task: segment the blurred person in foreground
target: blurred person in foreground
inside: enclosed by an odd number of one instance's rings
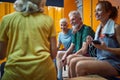
[[[0,59],[2,59],[7,56],[7,60],[5,65],[4,74],[2,78],[2,80],[55,80],[57,79],[55,66],[52,59],[54,59],[56,56],[57,51],[56,42],[56,33],[54,25],[52,18],[44,14],[43,15],[44,9],[44,5],[45,7],[46,0],[16,0],[14,4],[14,7],[16,11],[3,17],[0,27]]]
[[[89,43],[90,42],[97,48],[96,57],[79,57],[76,63],[74,63],[75,67],[72,71],[71,69],[71,73],[75,75],[73,77],[79,76],[83,76],[87,75],[96,74],[104,77],[110,79],[108,80],[113,80],[110,78],[116,76],[120,75],[120,24],[119,26],[116,22],[115,24],[115,20],[117,17],[118,12],[116,8],[117,7],[112,6],[112,4],[108,1],[99,1],[96,6],[95,13],[96,19],[100,21],[101,22],[96,31],[94,40],[98,40],[102,43],[100,44],[96,44],[92,42],[93,38],[89,36],[88,39]],[[72,59],[70,63],[71,63],[75,61],[75,59],[73,60]]]

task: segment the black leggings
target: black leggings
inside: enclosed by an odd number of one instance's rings
[[[4,67],[6,62],[3,62],[1,65],[0,69],[1,73],[1,78],[3,76],[4,72]]]

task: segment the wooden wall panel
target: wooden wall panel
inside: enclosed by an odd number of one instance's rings
[[[88,25],[92,27],[94,31],[95,31],[99,23],[100,22],[96,21],[95,15],[94,10],[95,12],[96,3],[99,1],[97,0],[83,0],[83,22]]]
[[[64,0],[64,17],[68,18],[68,16],[69,12],[73,10],[77,10],[77,6],[75,2],[75,0]]]
[[[0,21],[1,19],[5,14],[5,5],[2,3],[0,3]]]
[[[11,3],[3,2],[1,3],[0,4],[0,20],[1,20],[3,16],[8,14],[14,11],[13,4]]]
[[[95,14],[94,10],[95,12],[96,5],[98,2],[98,0],[90,0],[92,1],[91,6],[92,4],[92,9],[91,10],[92,14],[91,18],[92,17],[91,21],[91,25],[94,27],[92,27],[95,32],[99,24],[99,21],[96,20]]]
[[[83,0],[83,20],[84,24],[91,26],[91,0]]]

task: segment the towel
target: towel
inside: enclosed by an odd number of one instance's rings
[[[114,25],[115,27],[115,22],[111,19],[109,19],[105,25],[103,30],[102,33],[103,34],[107,34],[112,36],[112,34],[113,36],[115,32]],[[100,25],[102,24],[100,24],[97,29],[96,32],[94,40],[97,40],[98,38],[99,32],[102,26]]]

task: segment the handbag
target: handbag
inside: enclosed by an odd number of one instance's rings
[[[97,56],[96,53],[97,52],[97,48],[95,47],[91,44],[90,44],[88,48],[88,52],[91,57],[96,57]]]

